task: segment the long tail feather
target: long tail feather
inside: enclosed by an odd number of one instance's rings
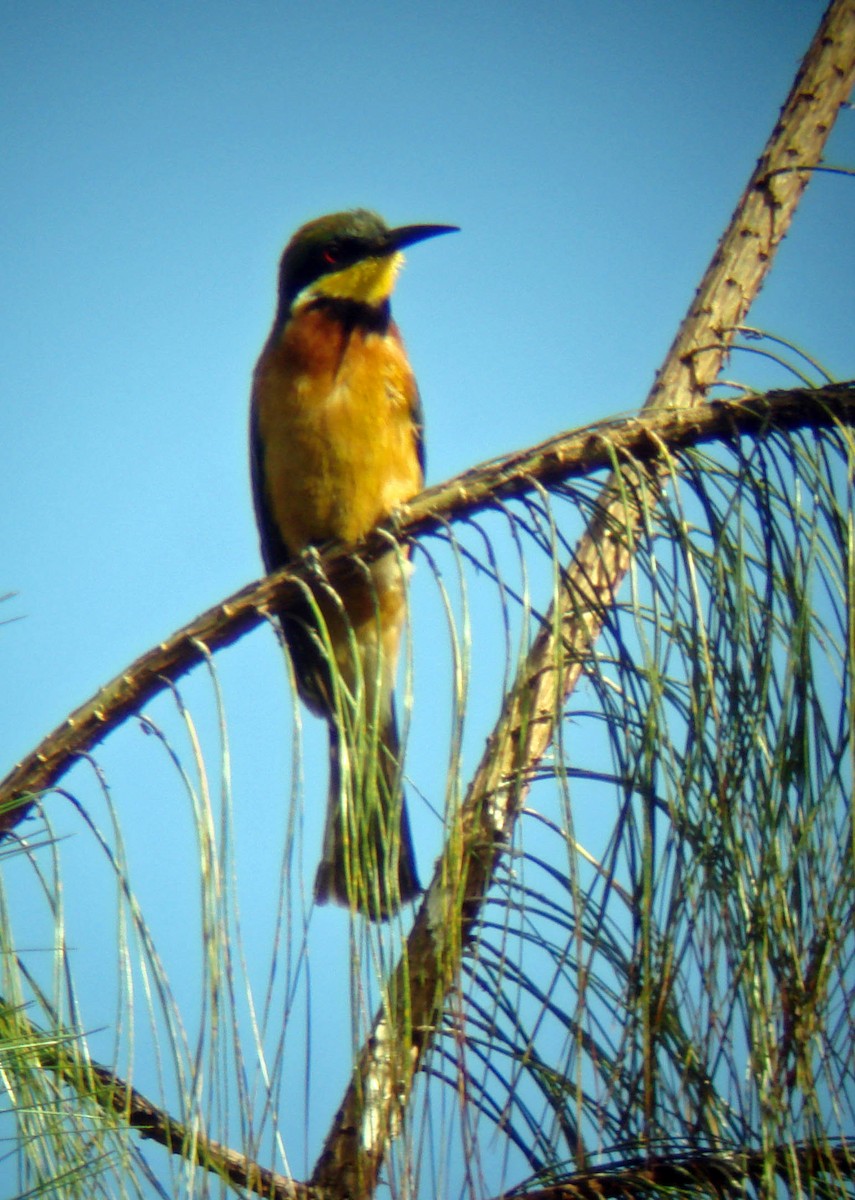
[[[393,713],[377,743],[376,780],[363,774],[357,786],[344,778],[339,730],[330,724],[330,788],[322,859],[316,876],[315,897],[318,903],[334,902],[359,912],[373,920],[385,920],[420,893],[414,848],[401,780],[399,739]]]

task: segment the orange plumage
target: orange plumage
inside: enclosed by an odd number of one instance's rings
[[[419,391],[388,304],[404,246],[452,229],[445,226],[412,226],[390,231],[376,215],[357,210],[315,220],[296,233],[282,256],[278,315],[254,373],[251,424],[253,490],[265,564],[271,571],[305,549],[330,540],[356,541],[422,487],[423,473]],[[405,559],[391,551],[365,572],[356,571],[333,597],[324,585],[313,585],[312,598],[280,616],[303,700],[327,720],[330,734],[330,787],[323,855],[316,882],[317,900],[333,899],[376,919],[385,917],[419,893],[413,846],[402,792],[400,752],[392,694],[406,605]]]

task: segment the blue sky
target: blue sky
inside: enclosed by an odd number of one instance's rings
[[[251,368],[271,321],[277,258],[293,227],[316,213],[363,203],[398,223],[423,220],[458,223],[462,234],[412,249],[395,308],[418,372],[426,409],[429,477],[434,482],[478,461],[567,427],[638,406],[774,117],[823,6],[816,4],[403,6],[320,4],[187,5],[160,12],[146,5],[9,5],[2,53],[6,158],[3,329],[6,395],[2,469],[5,587],[20,594],[6,611],[27,618],[3,639],[17,687],[2,725],[11,760],[137,653],[260,572],[246,468],[246,399]],[[824,221],[821,208],[852,204],[847,182],[821,179],[815,185],[763,303],[769,326],[799,338],[835,370],[844,370],[851,291],[852,224]],[[829,289],[841,299],[812,318]]]
[[[0,774],[135,656],[261,573],[248,479],[246,431],[249,376],[272,319],[277,259],[292,229],[313,215],[359,205],[377,209],[392,223],[454,222],[462,232],[411,249],[394,305],[420,382],[426,413],[429,482],[574,425],[634,409],[643,398],[783,101],[824,6],[811,0],[718,0],[714,3],[311,3],[60,3],[3,4],[0,86],[4,152],[2,255],[3,432],[0,438],[0,592],[15,592],[0,613],[21,619],[0,631]],[[814,182],[751,320],[806,347],[835,374],[851,373],[855,193],[849,180],[821,175]],[[244,658],[222,667],[232,687],[257,696],[241,744],[247,755],[277,755],[257,715],[287,710],[281,679],[263,677],[272,655],[259,635]],[[128,789],[128,809],[146,808],[148,834],[172,820],[149,779],[137,798],[116,754],[115,772]],[[842,116],[827,158],[855,163],[855,116]],[[169,887],[187,863],[157,834]],[[319,834],[313,825],[305,854],[311,868]],[[493,708],[471,743],[477,755]]]

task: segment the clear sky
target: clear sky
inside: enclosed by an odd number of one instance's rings
[[[0,774],[135,656],[261,573],[248,479],[246,434],[249,376],[272,319],[277,258],[294,227],[319,213],[357,206],[373,207],[393,223],[454,222],[462,232],[411,249],[394,306],[418,375],[426,411],[429,482],[561,430],[639,406],[783,101],[825,5],[814,0],[476,2],[456,4],[289,2],[150,4],[7,0],[0,10],[0,119],[3,125],[2,435],[0,439],[0,592],[15,592],[0,614],[20,619],[0,631]],[[855,191],[851,180],[816,178],[751,321],[802,344],[835,374],[851,372],[855,283]],[[141,797],[116,791],[117,804],[144,810],[162,853],[170,817],[147,780]],[[249,725],[283,699],[280,677],[269,700],[260,681],[267,642],[255,636],[254,678],[232,671],[256,698]],[[831,162],[855,163],[855,114],[843,114],[827,155]],[[473,734],[473,754],[482,746],[495,703]],[[323,1109],[307,1139],[309,1160],[327,1114]],[[306,834],[310,870],[320,835],[315,824]],[[265,756],[270,730],[258,732],[254,752]]]

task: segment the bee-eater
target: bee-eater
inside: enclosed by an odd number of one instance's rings
[[[390,299],[406,246],[457,229],[446,225],[413,225],[390,229],[377,214],[361,209],[319,217],[298,229],[280,259],[278,311],[253,376],[251,424],[252,484],[263,557],[268,572],[280,567],[306,549],[333,540],[355,542],[421,489],[423,478],[422,412],[417,385],[398,329],[390,315]],[[327,720],[330,740],[330,784],[322,858],[314,886],[317,902],[333,900],[375,919],[384,919],[420,892],[414,850],[403,794],[400,749],[393,699],[398,651],[405,615],[406,556],[393,550],[331,590],[324,582],[314,582],[301,604],[279,614],[300,694],[307,707]]]

